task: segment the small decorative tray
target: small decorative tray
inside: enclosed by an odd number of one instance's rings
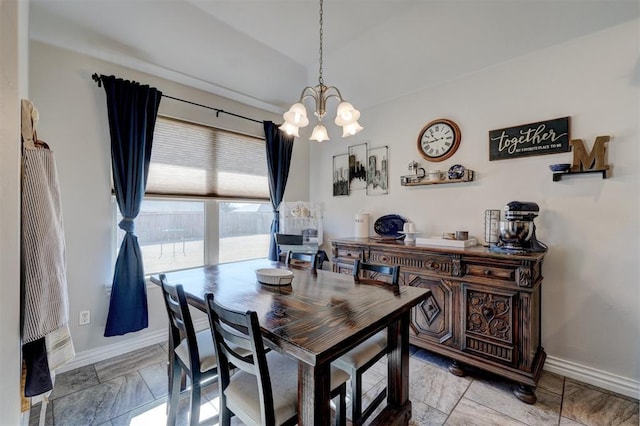
[[[262,284],[271,285],[288,285],[292,282],[294,275],[292,271],[286,269],[272,268],[262,268],[255,271],[257,280]]]
[[[417,237],[415,241],[416,244],[432,245],[453,247],[457,247],[461,248],[474,246],[478,244],[476,238],[470,238],[466,240],[458,240],[446,239],[439,237],[433,237],[425,238]]]

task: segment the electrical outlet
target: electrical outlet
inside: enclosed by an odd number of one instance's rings
[[[79,311],[79,325],[86,325],[90,323],[90,310]]]

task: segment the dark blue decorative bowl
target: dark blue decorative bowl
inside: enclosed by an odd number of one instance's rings
[[[374,231],[379,235],[383,237],[391,237],[398,238],[402,236],[401,231],[403,231],[403,227],[407,220],[403,217],[399,215],[395,214],[388,214],[390,215],[385,215],[377,219],[374,224]]]
[[[464,176],[466,169],[464,166],[460,165],[454,165],[448,170],[447,175],[450,180],[458,179],[462,179]]]
[[[571,164],[567,163],[561,163],[559,164],[555,164],[549,165],[549,168],[554,172],[566,172],[571,168]]]

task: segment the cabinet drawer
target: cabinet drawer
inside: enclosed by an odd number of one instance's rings
[[[486,278],[494,280],[510,281],[515,282],[517,265],[501,265],[477,263],[467,263],[464,265],[465,275],[470,276]]]
[[[353,263],[346,263],[336,262],[338,263],[334,263],[334,266],[333,271],[342,274],[352,275],[353,273]]]
[[[424,274],[440,276],[452,276],[452,261],[451,257],[443,255],[438,255],[426,253],[396,253],[389,251],[381,251],[372,249],[369,254],[369,262],[374,263],[390,265],[398,265],[402,271],[414,270]]]
[[[365,257],[363,256],[364,252],[362,249],[350,247],[342,247],[338,246],[336,252],[336,257],[342,262],[348,262],[353,263],[353,261],[357,259],[362,261]]]

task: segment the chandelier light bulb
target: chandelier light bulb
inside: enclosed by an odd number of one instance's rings
[[[322,142],[325,140],[330,140],[326,129],[324,125],[320,122],[314,127],[312,134],[310,138],[310,140],[314,140],[318,142]]]
[[[283,115],[285,122],[297,127],[306,127],[309,123],[306,110],[302,103],[299,102],[292,105],[290,109],[285,113]]]
[[[338,105],[336,116],[335,123],[340,126],[344,126],[355,122],[360,118],[360,112],[353,107],[349,102],[343,101]]]
[[[279,129],[283,131],[288,135],[292,135],[296,137],[299,137],[299,127],[287,122],[286,122],[280,126],[279,125]]]
[[[354,122],[343,126],[343,132],[342,137],[346,137],[354,135],[360,131],[364,129],[363,128],[357,121],[354,121]]]

